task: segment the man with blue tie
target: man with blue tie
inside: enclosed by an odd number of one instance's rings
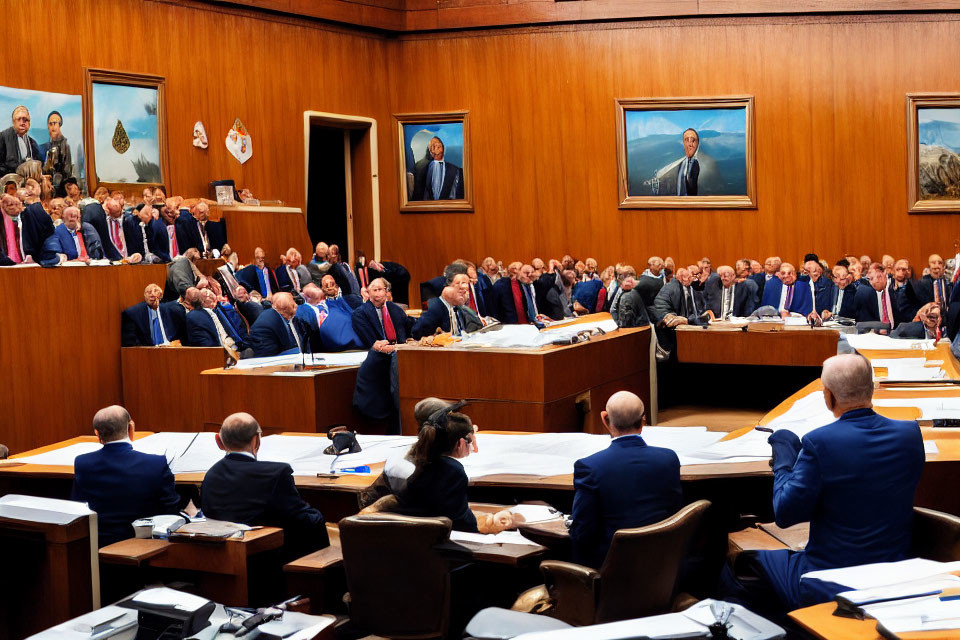
[[[268,300],[272,299],[272,295],[280,290],[275,274],[267,266],[265,262],[265,251],[258,246],[254,251],[254,259],[253,263],[236,272],[236,279],[249,291],[258,291],[263,298]]]
[[[421,169],[416,173],[414,187],[411,200],[452,200],[464,198],[464,188],[462,171],[459,167],[444,159],[445,147],[441,139],[435,136],[428,143],[428,153],[429,159]]]
[[[923,276],[919,283],[920,295],[922,303],[935,302],[946,311],[948,309],[953,287],[949,280],[944,276],[945,267],[943,258],[937,254],[931,254],[928,260],[929,274]]]
[[[121,318],[121,342],[123,347],[144,346],[155,346],[166,345],[177,338],[176,333],[175,322],[169,307],[159,305],[163,292],[159,286],[151,283],[144,289],[144,301],[128,308],[123,310]]]
[[[79,208],[72,206],[64,209],[61,215],[63,223],[55,228],[55,234],[60,244],[60,252],[66,256],[67,260],[87,262],[94,260],[103,259],[104,255],[101,241],[94,227],[90,223],[82,222]]]
[[[782,317],[788,317],[793,313],[807,318],[813,310],[813,297],[808,283],[797,283],[797,276],[793,264],[783,262],[780,267],[778,277],[769,279],[764,288],[761,306],[771,306],[777,309]]]
[[[87,503],[90,509],[96,512],[98,517],[98,545],[102,547],[134,536],[132,523],[138,519],[167,514],[177,514],[181,500],[176,491],[173,475],[164,456],[142,453],[133,449],[132,443],[135,433],[135,425],[128,412],[121,406],[115,405],[99,410],[93,418],[93,430],[103,446],[100,450],[78,456],[74,462],[73,500]]]
[[[300,352],[304,351],[304,336],[299,321],[294,321],[297,308],[291,293],[281,292],[273,295],[273,307],[262,312],[250,330],[248,342],[252,348],[252,357],[266,357]]]
[[[478,316],[469,307],[465,306],[468,293],[469,279],[466,274],[458,274],[452,283],[444,288],[440,297],[430,301],[427,309],[413,325],[412,334],[415,339],[432,336],[439,332],[449,332],[455,337],[481,329],[483,325]]]
[[[783,613],[831,600],[847,587],[800,577],[807,572],[859,565],[899,561],[911,557],[914,494],[924,466],[925,455],[921,432],[916,421],[897,421],[878,415],[873,409],[873,371],[868,361],[858,354],[832,356],[824,362],[821,379],[826,407],[838,420],[800,437],[785,428],[771,434],[773,478],[773,509],[777,526],[786,527],[810,521],[810,537],[804,551],[760,551],[754,556],[759,575],[772,587]]]
[[[677,189],[676,196],[698,196],[698,180],[700,169],[699,163],[695,156],[699,146],[699,135],[695,129],[689,128],[682,133],[682,142],[685,154],[678,167]]]
[[[297,309],[295,316],[301,323],[305,330],[306,350],[315,353],[323,352],[323,345],[320,336],[321,328],[329,314],[322,290],[313,283],[308,283],[302,287],[302,294],[304,301]]]
[[[640,434],[645,423],[643,402],[635,394],[620,390],[612,395],[600,415],[601,421],[613,438],[608,448],[576,462],[574,468],[574,497],[570,530],[574,562],[595,568],[603,564],[614,533],[619,529],[634,528],[658,522],[674,514],[682,505],[679,459],[674,451],[664,448],[648,446]]]
[[[831,308],[833,288],[831,280],[823,277],[823,268],[815,254],[809,254],[805,256],[804,267],[805,275],[801,276],[798,281],[806,284],[810,289],[813,302],[813,310],[809,316],[814,317],[821,317],[823,312]]]
[[[838,263],[832,269],[834,286],[831,292],[831,299],[829,308],[824,310],[820,315],[823,320],[828,320],[837,316],[850,319],[854,318],[856,311],[855,299],[856,289],[852,286],[853,278],[846,266]]]

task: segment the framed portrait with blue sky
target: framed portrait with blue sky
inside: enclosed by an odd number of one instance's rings
[[[960,93],[944,93],[915,94],[907,94],[907,106],[908,210],[912,213],[941,213],[960,212]]]
[[[399,145],[400,187],[401,212],[473,211],[471,170],[469,152],[469,115],[467,111],[457,112],[395,115]]]
[[[102,185],[112,189],[120,189],[165,184],[168,164],[164,91],[166,82],[163,77],[86,68],[85,99],[85,130],[88,136],[87,145],[91,188]]]
[[[756,208],[755,186],[752,95],[731,97],[634,99],[617,101],[619,195],[621,208]]]

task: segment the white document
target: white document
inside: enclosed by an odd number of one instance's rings
[[[708,633],[706,627],[680,612],[655,616],[575,628],[529,633],[518,636],[513,640],[617,640],[644,637],[652,639],[693,637],[702,638]]]
[[[814,571],[802,575],[800,579],[818,579],[823,581],[832,582],[857,590],[886,586],[928,578],[960,570],[960,561],[942,562],[918,558],[914,558],[897,562],[862,565],[843,568]]]
[[[873,333],[865,333],[867,334],[851,335],[847,336],[847,340],[851,347],[858,351],[863,350],[931,350],[935,348],[935,340],[931,339],[921,340],[889,338],[889,336],[885,336]]]
[[[337,366],[358,366],[362,364],[368,355],[368,351],[349,351],[338,353],[294,354],[257,358],[249,358],[240,360],[236,365],[236,369],[250,369],[277,366],[289,366],[297,364]]]
[[[906,598],[910,596],[917,596],[947,589],[952,589],[960,587],[960,577],[948,574],[919,580],[874,588],[842,592],[837,595],[857,605],[867,604],[873,601],[895,598]]]
[[[134,602],[151,605],[172,607],[184,611],[195,611],[209,602],[207,599],[184,592],[165,587],[149,588],[142,591],[134,598]]]
[[[794,326],[806,326],[808,322],[805,316],[789,316],[783,319],[783,323],[785,327]]]
[[[205,472],[226,454],[217,446],[214,432],[204,432],[198,434],[189,447],[170,463],[170,469],[175,474],[180,473]]]
[[[960,601],[955,600],[941,601],[937,595],[863,606],[864,611],[876,619],[891,633],[900,633],[914,631],[922,631],[960,629]]]
[[[917,381],[934,380],[944,378],[945,372],[939,368],[909,365],[891,364],[888,367],[887,380],[896,381]]]
[[[878,407],[913,407],[921,410],[921,419],[928,420],[940,418],[949,418],[960,417],[960,397],[952,397],[946,396],[944,397],[874,399],[873,404]],[[952,386],[950,390],[956,390]],[[930,389],[924,387],[925,391]]]
[[[508,510],[512,513],[523,517],[525,523],[530,524],[550,521],[563,518],[563,514],[549,506],[544,505],[520,504],[512,507]]]
[[[138,613],[133,610],[113,605],[109,605],[101,609],[95,610],[55,626],[42,632],[29,637],[28,640],[91,640],[93,628],[109,622],[109,626],[103,630],[112,629],[114,634],[124,629],[133,627],[137,623]],[[113,633],[96,637],[113,637]],[[129,637],[133,638],[135,634],[132,630]]]
[[[541,546],[525,537],[517,531],[505,531],[495,534],[483,534],[458,531],[451,531],[449,539],[454,542],[466,542],[484,544],[516,544],[532,546]]]
[[[924,440],[924,452],[927,454],[938,454],[939,450],[936,442],[932,440]]]
[[[43,453],[30,456],[13,458],[17,461],[32,464],[37,464],[59,466],[73,466],[75,458],[80,455],[99,450],[102,445],[97,442],[85,442],[83,443],[78,443]]]
[[[82,517],[94,514],[85,503],[63,500],[13,494],[8,494],[0,498],[0,517],[30,522],[64,525],[72,522]]]
[[[200,437],[198,433],[164,432],[160,432],[139,439],[133,442],[133,448],[138,452],[165,456],[169,463],[179,457],[192,446],[195,441]]]
[[[540,333],[535,325],[502,325],[497,329],[463,336],[460,342],[452,344],[451,348],[535,348],[534,343]]]

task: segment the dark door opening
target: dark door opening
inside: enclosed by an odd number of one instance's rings
[[[310,130],[307,227],[313,246],[322,241],[339,246],[340,254],[346,258],[352,257],[352,247],[348,246],[346,171],[345,156],[344,129],[311,125]]]

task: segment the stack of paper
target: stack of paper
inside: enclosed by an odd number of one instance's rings
[[[457,531],[451,531],[450,536],[450,541],[460,543],[464,542],[482,544],[516,544],[532,546],[540,546],[539,544],[526,538],[517,531],[505,531],[495,534],[482,534]]]
[[[851,335],[847,336],[847,340],[850,346],[858,351],[865,350],[931,350],[935,348],[935,340],[931,339],[921,340],[901,339],[893,338],[873,333],[865,333],[867,334]]]

